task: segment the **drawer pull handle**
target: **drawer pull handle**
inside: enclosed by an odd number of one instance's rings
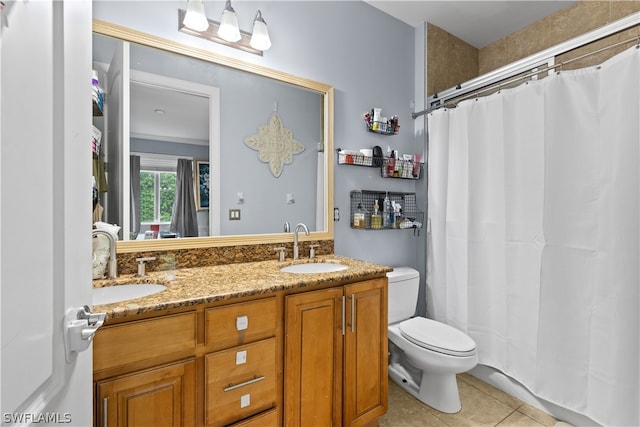
[[[254,383],[261,381],[265,379],[265,376],[254,376],[254,378],[250,380],[243,382],[244,383],[234,384],[230,383],[228,387],[224,388],[223,391],[226,392],[234,390]]]

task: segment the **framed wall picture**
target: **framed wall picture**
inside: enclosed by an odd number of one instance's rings
[[[194,172],[195,196],[196,208],[198,211],[203,210],[208,210],[210,201],[209,192],[209,172],[210,168],[209,161],[199,160],[194,160]]]

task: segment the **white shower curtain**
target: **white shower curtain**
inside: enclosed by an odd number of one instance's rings
[[[455,109],[437,111],[429,115],[429,175],[428,208],[431,227],[428,236],[427,285],[427,310],[431,316],[468,332],[477,341],[480,363],[499,369],[520,382],[539,397],[585,415],[604,425],[640,426],[640,315],[640,49],[633,47],[597,67],[559,73],[483,98],[463,102]]]

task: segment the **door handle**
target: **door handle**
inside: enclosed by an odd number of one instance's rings
[[[345,296],[342,296],[341,301],[341,311],[342,309],[341,318],[341,326],[342,334],[344,337],[345,333],[345,316],[346,318],[345,311]]]
[[[355,330],[355,295],[351,295],[350,297],[351,301],[351,332],[353,333]]]
[[[103,406],[102,411],[103,409],[102,416],[102,427],[107,427],[108,425],[108,397],[104,397],[103,400]]]
[[[64,338],[66,357],[67,362],[70,363],[74,361],[78,352],[84,351],[88,348],[97,329],[103,325],[106,317],[106,313],[92,313],[90,307],[86,306],[79,308],[71,308],[66,311],[64,322]]]

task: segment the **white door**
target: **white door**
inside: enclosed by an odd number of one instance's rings
[[[0,34],[0,310],[1,323],[0,376],[1,381],[0,410],[3,425],[18,424],[88,426],[92,424],[92,350],[66,356],[63,330],[66,309],[91,304],[91,148],[90,86],[91,76],[91,0],[4,1]]]

